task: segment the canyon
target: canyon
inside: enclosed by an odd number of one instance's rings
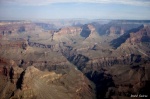
[[[145,96],[149,97],[150,85],[150,25],[150,21],[126,20],[94,20],[90,21],[80,20],[64,20],[63,24],[59,21],[53,21],[48,21],[5,21],[1,21],[0,24],[0,99],[62,99],[62,97],[65,99],[129,99],[134,95],[141,96],[136,98],[142,99]]]

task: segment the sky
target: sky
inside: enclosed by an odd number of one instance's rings
[[[138,20],[150,20],[150,0],[0,0],[0,20],[24,20],[43,19],[70,19],[74,18],[79,19],[77,18],[90,19],[119,19]]]

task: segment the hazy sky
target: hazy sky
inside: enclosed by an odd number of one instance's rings
[[[140,19],[144,20],[145,19],[149,19],[150,21],[150,0],[0,0],[0,18],[1,20],[5,20],[10,19],[8,20],[25,19],[60,19],[77,18],[96,19]]]

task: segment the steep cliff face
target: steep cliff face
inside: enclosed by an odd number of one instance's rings
[[[149,82],[148,73],[145,71],[149,70],[148,64],[149,66],[149,60],[145,61],[145,58],[144,60],[138,55],[131,55],[126,57],[125,57],[107,58],[103,58],[84,61],[77,61],[76,63],[77,58],[71,61],[78,67],[79,71],[80,70],[91,80],[96,84],[97,96],[97,98],[102,98],[104,97],[109,98],[119,96],[123,97],[121,98],[130,97],[131,95],[132,94],[138,94],[136,93],[142,94],[146,92],[147,91],[149,92],[147,88],[144,92],[141,90],[145,90],[145,87],[148,86]],[[87,58],[80,57],[81,60],[85,60]],[[147,94],[146,94],[147,96],[149,95]]]
[[[131,95],[138,94],[136,93],[141,94],[147,95],[145,96],[148,97],[149,93],[148,95],[149,91],[144,87],[149,87],[146,85],[150,83],[149,82],[147,71],[149,67],[146,67],[150,64],[148,63],[141,65],[131,65],[131,67],[125,66],[127,65],[123,66],[120,66],[120,65],[112,67],[106,70],[108,71],[104,72],[112,75],[112,77],[113,81],[115,85],[115,86],[108,88],[108,91],[106,95],[109,93],[109,94],[112,93],[112,96],[116,96],[116,95],[127,97],[131,97]],[[114,92],[114,95],[113,94]]]
[[[132,29],[125,34],[120,37],[116,39],[111,41],[111,45],[115,47],[115,48],[119,47],[124,44],[125,45],[131,45],[136,44],[134,45],[145,42],[149,42],[150,34],[150,28],[149,30],[150,27],[149,26],[145,26],[143,25],[137,28],[133,29]]]
[[[53,38],[54,41],[65,42],[72,42],[72,41],[75,37],[79,37],[79,35],[82,29],[79,27],[65,27],[67,28],[62,28],[58,31],[54,33]]]
[[[83,43],[87,44],[85,43],[96,43],[101,41],[101,38],[96,30],[96,28],[92,25],[91,24],[87,25],[87,26],[89,30],[89,34],[83,42]],[[86,34],[88,34],[87,32]]]
[[[134,44],[144,42],[150,42],[150,26],[145,26],[144,28],[139,31],[135,33],[131,33],[130,36],[131,37],[127,39],[126,42],[127,43],[129,43]]]

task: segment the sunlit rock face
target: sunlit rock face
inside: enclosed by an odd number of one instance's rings
[[[65,97],[68,99],[74,98],[74,97],[78,98],[82,98],[93,99],[95,98],[94,84],[89,81],[82,73],[73,67],[71,66],[60,72],[58,70],[56,74],[54,71],[48,72],[50,71],[41,71],[34,67],[35,66],[30,66],[25,69],[18,67],[14,61],[10,61],[10,64],[8,61],[6,66],[8,68],[10,65],[10,69],[8,69],[8,71],[9,75],[8,75],[2,73],[2,77],[3,75],[5,79],[6,77],[7,79],[3,81],[7,84],[3,86],[8,87],[4,90],[2,90],[1,96],[4,98],[8,98],[5,96],[8,91],[11,90],[10,93],[8,93],[9,98],[26,98],[31,99],[29,98],[46,99],[52,98],[54,97],[59,99],[60,98]]]
[[[134,44],[142,42],[150,42],[150,27],[148,26],[145,27],[139,31],[135,33],[131,33],[130,36],[131,37],[127,39],[127,42]]]
[[[6,92],[9,96],[9,98],[14,98],[21,99],[19,98],[30,99],[34,98],[39,99],[51,99],[55,98],[60,99],[63,97],[67,98],[68,99],[77,98],[81,98],[94,99],[95,97],[94,84],[89,81],[81,72],[73,68],[70,70],[65,70],[68,72],[61,74],[63,73],[55,73],[54,71],[48,72],[50,71],[41,71],[33,66],[31,66],[27,67],[24,71],[21,67],[15,66],[10,68],[10,75],[7,75],[7,80],[3,80],[7,83],[4,85],[6,88],[2,90],[1,96],[4,98],[6,98]],[[4,75],[4,79],[6,76],[6,75]]]

